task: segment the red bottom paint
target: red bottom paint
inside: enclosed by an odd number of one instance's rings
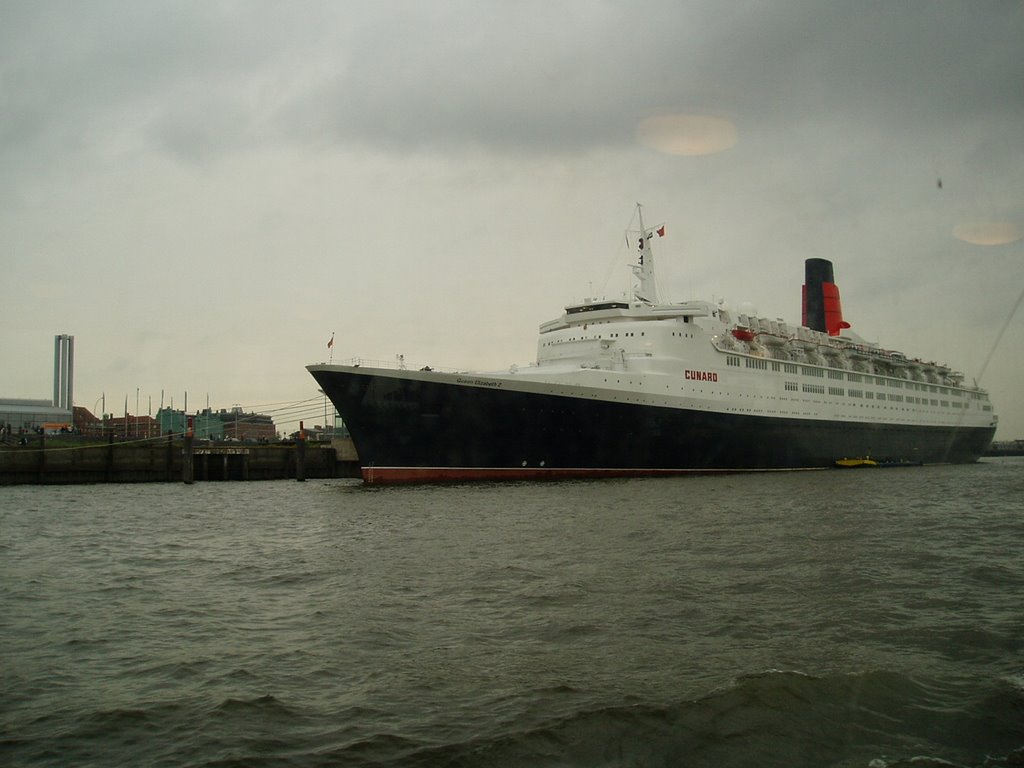
[[[777,470],[698,469],[592,468],[544,468],[536,467],[514,468],[433,467],[383,467],[363,466],[361,470],[364,482],[368,484],[397,484],[484,481],[549,480],[639,477],[658,477],[705,474],[724,474],[748,471],[783,471]]]

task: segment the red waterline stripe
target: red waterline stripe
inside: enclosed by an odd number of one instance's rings
[[[361,470],[364,482],[368,484],[388,484],[481,481],[525,480],[590,479],[602,478],[670,476],[701,474],[720,474],[753,471],[781,471],[777,470],[712,469],[601,468],[540,468],[536,467],[516,468],[489,467],[485,468],[463,467],[385,467],[363,466]]]

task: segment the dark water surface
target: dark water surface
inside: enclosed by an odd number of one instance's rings
[[[1024,766],[1024,459],[1006,457],[967,466],[618,481],[377,489],[349,481],[30,487],[0,489],[0,764],[7,766],[126,765],[169,766],[859,766]]]

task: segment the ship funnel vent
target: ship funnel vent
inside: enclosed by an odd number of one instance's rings
[[[834,282],[833,267],[831,262],[825,259],[814,258],[805,260],[805,283],[803,287],[802,306],[802,324],[810,329],[827,333],[831,336],[837,336],[844,329],[849,328],[850,324],[843,320],[839,290]]]

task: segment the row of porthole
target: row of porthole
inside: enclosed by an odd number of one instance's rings
[[[801,416],[814,417],[820,415],[810,412],[803,411],[786,413],[781,411],[768,410],[767,414],[775,414],[789,416]],[[888,406],[868,405],[861,403],[860,407],[898,411],[911,411],[914,409],[902,408],[891,408]],[[766,412],[761,409],[752,409],[730,408],[729,411],[734,412],[742,412],[756,414],[762,414]],[[612,402],[630,402],[643,403],[643,400],[639,398],[625,398],[621,400],[613,397]],[[692,407],[699,409],[710,409],[711,405],[694,404]],[[673,402],[666,402],[661,405],[668,408],[676,404]],[[810,401],[815,404],[822,405],[828,404],[821,401]],[[543,467],[545,462],[541,461],[539,466]],[[597,394],[592,394],[593,399],[597,397]],[[658,405],[655,403],[646,403],[649,405]],[[526,466],[525,459],[522,466]],[[782,398],[784,401],[788,398]]]
[[[556,339],[546,342],[545,345],[551,345],[568,341],[600,340],[624,337],[634,337],[636,336],[635,332],[622,333],[624,334],[615,333],[605,337],[601,334],[583,337],[570,337],[566,339]],[[645,332],[641,332],[640,337],[645,336]]]
[[[931,407],[955,407],[970,408],[969,404],[961,404],[957,402],[941,401],[936,401],[931,403]],[[742,393],[734,393],[726,396],[737,397],[752,397],[776,399],[777,396],[770,395],[750,394]],[[899,402],[903,402],[902,396],[890,395],[889,397],[890,401]],[[837,397],[841,396],[842,392],[829,392],[830,395]],[[918,404],[927,406],[930,404],[923,399],[920,399]],[[727,395],[727,393],[718,391],[714,391],[709,394]],[[703,394],[704,390],[697,390],[693,389],[692,393],[699,393]],[[685,392],[687,391],[685,387],[681,387],[680,391]],[[883,399],[884,393],[880,393],[879,400]],[[850,397],[859,397],[860,395],[849,394]],[[870,398],[873,393],[867,392],[866,395]],[[825,394],[825,392],[812,392],[818,394]],[[800,391],[798,390],[788,389],[785,391]],[[784,396],[780,399],[787,400]],[[813,393],[808,390],[804,390],[809,393]],[[670,385],[666,385],[667,390]],[[906,410],[915,410],[913,409],[903,409]],[[806,387],[811,385],[803,385]]]
[[[860,403],[848,403],[851,405],[858,405],[863,408],[879,409],[914,413],[915,409],[884,406]],[[746,409],[733,407],[728,410],[733,412],[762,413],[761,409],[746,408]],[[816,400],[811,400],[810,402],[819,405],[829,405],[831,404]],[[799,412],[788,415],[815,415],[808,412]],[[781,414],[784,412],[778,411],[769,411],[769,413],[777,413]],[[781,400],[788,400],[789,398],[782,397]],[[807,401],[798,401],[801,402],[809,402]]]
[[[891,408],[888,406],[882,406],[860,403],[849,403],[852,405],[858,405],[863,408],[866,407],[876,409],[881,408],[887,410],[898,410],[906,412],[914,412],[916,409],[902,408]],[[639,398],[625,398],[623,402],[634,402],[639,403],[644,402]],[[739,393],[745,397],[772,397],[765,395],[749,395],[751,394]],[[811,400],[810,402],[821,405],[835,404],[816,400]],[[692,390],[690,394],[704,394],[704,390]],[[781,397],[781,400],[786,401],[791,398]],[[709,394],[724,394],[720,392],[712,392]],[[583,393],[570,393],[576,396],[578,396]],[[597,394],[592,394],[591,398],[597,398]],[[680,388],[680,391],[685,392],[686,388]],[[750,409],[746,409],[746,412],[755,412]],[[556,394],[555,390],[548,393],[549,394]],[[613,398],[614,401],[621,401],[617,398]],[[666,407],[672,403],[665,403]],[[628,382],[628,384],[633,385],[632,381]],[[607,377],[603,381],[608,382]],[[619,384],[622,380],[616,380]],[[735,411],[740,409],[731,409]],[[642,382],[639,383],[642,387]]]
[[[631,380],[626,383],[631,386],[635,383]],[[617,378],[615,383],[620,384],[623,382]],[[638,386],[643,386],[643,382],[641,381],[636,384]],[[606,377],[604,380],[605,383],[609,383],[609,381]],[[685,391],[685,388],[681,388],[681,391]],[[666,389],[668,389],[669,385],[666,385]],[[702,393],[703,393],[703,390],[698,390]],[[942,403],[945,405],[945,402]],[[824,394],[823,393],[818,394]]]
[[[888,406],[875,406],[861,402],[850,402],[851,406],[859,406],[862,408],[883,409],[887,411],[895,411],[914,412],[916,409],[900,408],[891,408]],[[773,399],[790,400],[790,397],[776,397],[771,395],[761,394],[748,394],[740,392],[740,396],[745,397],[759,397]],[[836,402],[826,402],[822,400],[812,400],[809,401],[822,406],[827,406]],[[640,398],[628,398],[624,398],[626,402],[643,402]],[[703,394],[706,390],[698,389],[693,389],[689,394]],[[713,392],[708,393],[713,395],[717,394],[721,395],[725,392]],[[686,387],[680,387],[680,392],[686,392]],[[806,402],[808,401],[800,398],[796,401]],[[596,398],[597,394],[590,395]],[[750,408],[745,411],[751,412]],[[612,399],[619,400],[616,397]],[[554,395],[554,392],[549,393]]]
[[[876,385],[910,389],[917,391],[924,391],[958,397],[970,397],[980,399],[987,399],[987,393],[972,393],[947,386],[881,376],[869,373],[847,372],[828,370],[829,378],[840,379],[845,374],[848,380],[855,383],[870,383],[873,378]],[[825,369],[821,369],[773,360],[769,360],[774,372],[780,372],[780,366],[788,373],[801,373],[808,376],[821,377],[825,376]],[[727,365],[739,366],[739,358],[734,355],[727,355]],[[755,358],[746,358],[748,363]]]
[[[742,393],[734,393],[730,396],[765,398],[776,399],[777,396]],[[691,389],[690,394],[703,394],[706,392],[702,389]],[[726,395],[727,393],[720,391],[712,391],[707,394],[716,395]],[[948,407],[951,405],[946,401],[941,401],[942,406]],[[687,387],[680,387],[680,392],[687,392]],[[627,384],[631,386],[635,383],[628,380]],[[636,386],[643,386],[643,382],[638,382]],[[615,383],[622,384],[621,380],[617,379]],[[666,385],[665,389],[669,391],[670,385]],[[608,383],[608,379],[606,377],[603,382]],[[781,399],[784,400],[790,399],[783,396]],[[863,408],[865,404],[858,404]],[[915,410],[905,408],[901,410]],[[959,405],[958,403],[953,403],[954,406]],[[921,405],[928,405],[922,402]],[[819,394],[824,394],[824,392],[820,392]],[[813,402],[822,402],[814,400]],[[868,406],[871,407],[879,407],[877,406]]]

